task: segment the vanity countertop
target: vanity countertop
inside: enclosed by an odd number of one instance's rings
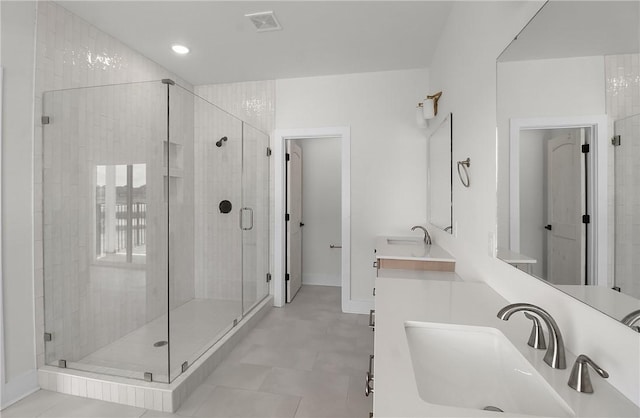
[[[497,258],[498,258],[510,264],[533,264],[537,263],[537,260],[522,254],[506,249],[502,248],[497,248]]]
[[[445,262],[455,262],[455,258],[450,254],[440,247],[434,244],[428,245],[424,243],[421,237],[403,237],[377,236],[375,242],[376,258],[381,259]]]
[[[494,412],[430,404],[422,400],[418,392],[404,326],[405,321],[421,321],[495,327],[501,331],[578,416],[591,417],[601,416],[640,417],[640,409],[604,380],[599,377],[592,371],[591,376],[595,394],[578,393],[566,384],[576,356],[570,352],[566,353],[567,369],[559,370],[553,369],[543,362],[545,350],[535,350],[527,345],[531,324],[522,314],[515,315],[508,321],[498,320],[496,313],[509,303],[485,283],[462,281],[453,273],[438,272],[432,281],[398,277],[377,277],[376,285],[375,366],[374,370],[375,382],[374,416],[379,417],[519,416],[514,414],[502,413],[498,415]],[[443,280],[443,273],[452,275],[451,280]],[[600,363],[605,369],[607,365]]]

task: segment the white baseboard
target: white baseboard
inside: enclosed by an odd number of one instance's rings
[[[371,310],[375,308],[375,300],[347,300],[342,302],[342,311],[346,313],[369,314]]]
[[[0,391],[1,397],[0,410],[3,410],[16,402],[26,397],[40,389],[38,383],[37,370],[34,369],[6,383],[0,382]]]
[[[305,285],[333,286],[341,287],[342,283],[342,279],[340,275],[334,276],[330,275],[318,274],[305,274],[302,279],[302,284]]]

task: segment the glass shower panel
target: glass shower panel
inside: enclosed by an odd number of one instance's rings
[[[167,209],[164,197],[162,154],[163,138],[167,137],[166,86],[157,81],[46,92],[43,96],[43,113],[49,121],[43,125],[43,226],[45,331],[47,335],[45,346],[45,364],[132,378],[168,381],[167,250]]]
[[[243,285],[243,314],[247,313],[268,294],[269,288],[267,277],[269,270],[269,176],[269,136],[263,132],[244,122],[243,127],[243,183],[242,187],[243,197],[243,208],[241,216],[242,229],[243,261],[242,275]]]
[[[637,273],[640,269],[640,260],[637,256],[640,245],[640,236],[637,232],[640,228],[640,220],[637,216],[640,206],[640,115],[637,114],[614,122],[615,133],[620,139],[619,145],[614,147],[615,185],[615,262],[614,270],[615,286],[619,287],[623,293],[630,295],[640,300],[640,282],[637,278]]]
[[[239,120],[176,84],[170,88],[170,140],[165,148],[168,152],[169,176],[168,186],[170,199],[169,207],[170,239],[169,245],[170,275],[170,367],[172,380],[182,372],[184,364],[190,365],[230,330],[242,315],[242,237],[239,225],[241,202],[242,160],[242,124]]]

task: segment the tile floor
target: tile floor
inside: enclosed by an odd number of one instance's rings
[[[281,309],[273,309],[239,344],[228,357],[188,399],[175,414],[169,414],[41,390],[0,413],[3,418],[24,417],[288,417],[367,417],[372,408],[372,399],[364,396],[364,374],[368,367],[368,356],[373,350],[373,334],[367,325],[368,319],[366,315],[343,314],[340,309],[340,287],[304,286],[292,303]]]

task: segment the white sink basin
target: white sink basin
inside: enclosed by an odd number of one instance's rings
[[[552,417],[574,417],[573,411],[503,334],[496,328],[434,323],[406,321],[405,328],[418,390],[420,397],[427,403],[480,410],[489,407],[496,407],[505,412],[511,413]]]
[[[422,244],[424,243],[423,239],[419,238],[414,239],[408,238],[387,238],[386,240],[388,245],[413,245]]]

